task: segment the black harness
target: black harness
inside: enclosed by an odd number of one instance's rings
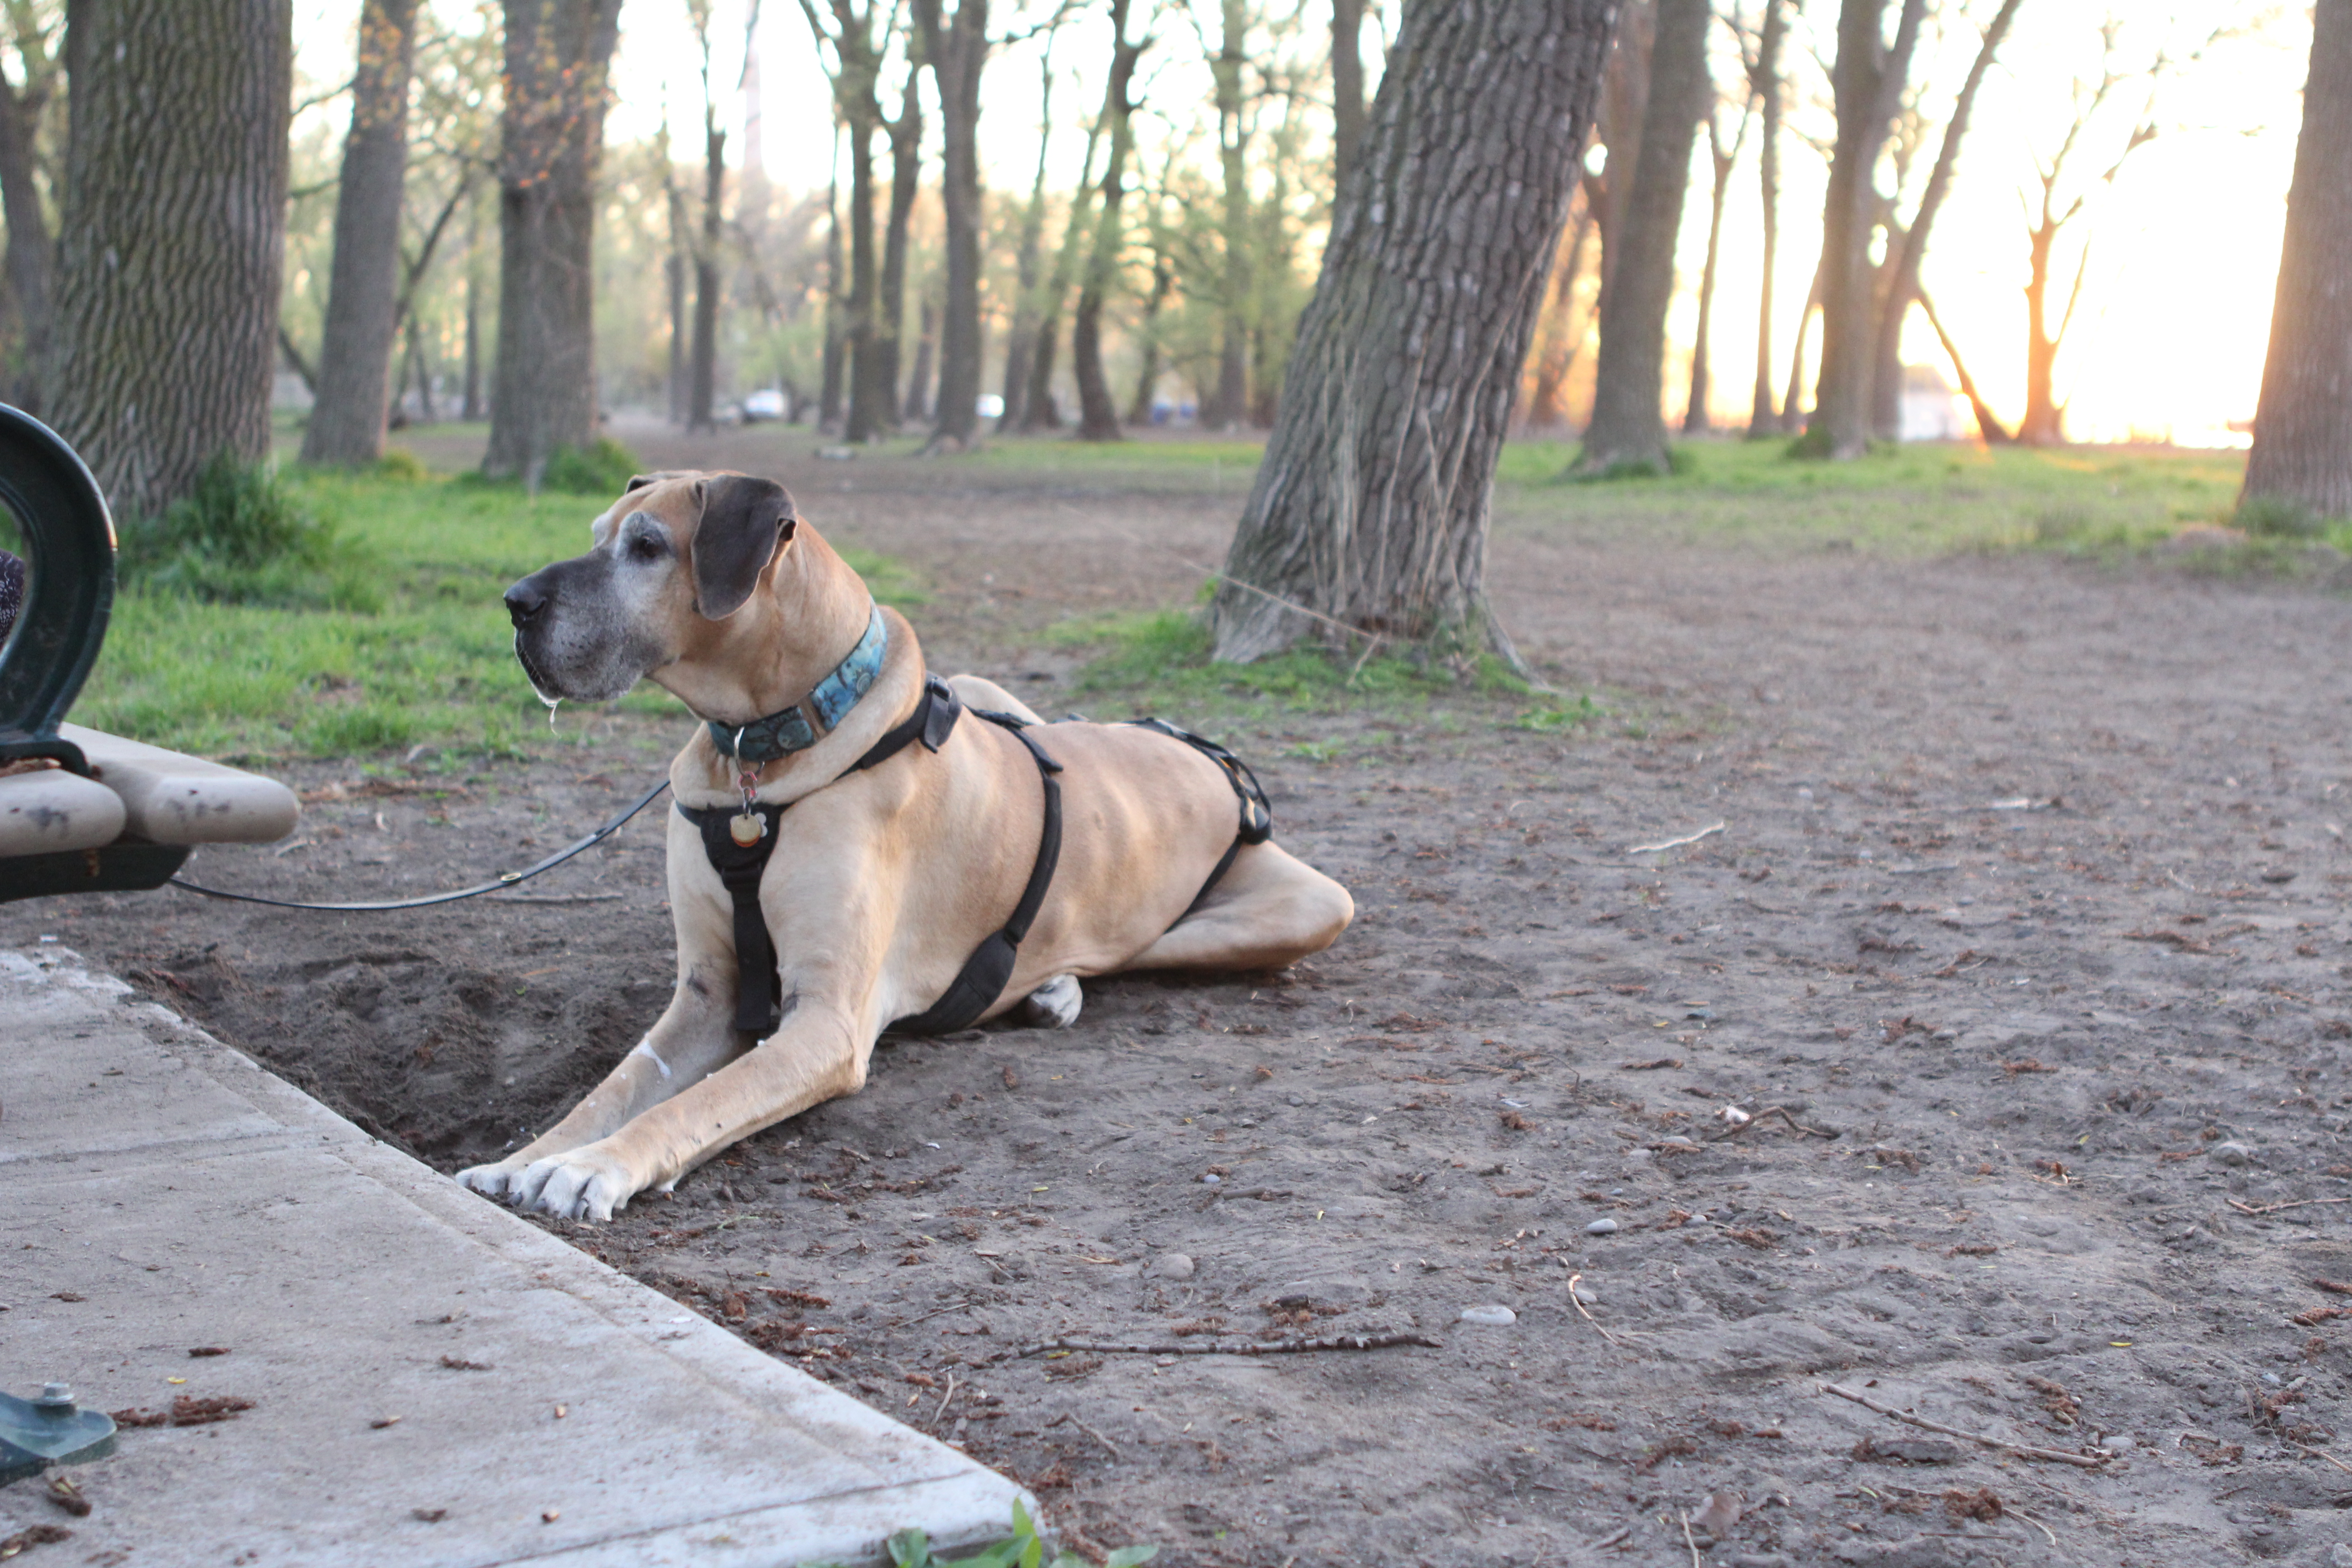
[[[744,807],[675,807],[701,835],[707,857],[731,898],[738,972],[734,1028],[758,1036],[772,1035],[782,1021],[782,981],[773,943],[759,904],[759,887],[776,844],[784,805],[752,803]],[[1006,923],[979,944],[942,995],[926,1011],[888,1024],[887,1033],[940,1036],[971,1026],[1000,998],[1017,962],[1017,950],[1042,908],[1058,862],[1062,831],[1061,767],[1028,732],[1031,722],[1010,713],[971,709],[974,717],[1000,726],[1026,747],[1039,769],[1044,794],[1044,823],[1038,852],[1024,890]],[[1221,765],[1241,803],[1238,834],[1179,921],[1197,910],[1223,878],[1244,846],[1266,842],[1272,836],[1271,810],[1255,774],[1228,750],[1160,720],[1152,717],[1131,722],[1191,745]],[[927,673],[922,697],[912,712],[833,781],[879,764],[919,740],[933,753],[942,747],[965,709],[943,679]],[[763,831],[749,846],[740,842],[730,826],[746,809],[760,816]]]

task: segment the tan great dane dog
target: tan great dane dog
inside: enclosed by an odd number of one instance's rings
[[[792,715],[873,636],[887,637],[869,688],[809,745],[757,769],[756,802],[783,810],[756,893],[781,979],[781,1022],[764,1037],[738,1028],[735,910],[695,823],[668,813],[667,885],[677,933],[677,984],[670,1005],[640,1044],[560,1123],[506,1159],[459,1173],[467,1186],[562,1216],[604,1220],[647,1187],[664,1189],[736,1141],[864,1084],[876,1039],[890,1024],[931,1007],[1024,897],[1045,833],[1043,773],[1020,737],[967,711],[935,751],[913,742],[864,771],[847,771],[927,701],[923,655],[904,618],[874,606],[863,580],[796,513],[781,485],[732,473],[642,476],[593,524],[593,551],[526,577],[507,593],[520,662],[545,699],[611,700],[648,677],[707,721],[670,767],[680,807],[744,810],[734,764],[711,732]],[[982,1016],[1025,1005],[1032,1021],[1069,1025],[1079,1013],[1078,977],[1137,969],[1252,970],[1286,966],[1334,942],[1354,913],[1346,889],[1271,843],[1238,843],[1236,785],[1220,763],[1183,742],[1136,726],[1066,721],[1029,731],[1061,766],[1062,839],[1057,868],[1005,984]],[[948,683],[967,708],[1037,717],[993,682],[963,675]],[[1229,851],[1232,863],[1211,889],[1202,885]]]

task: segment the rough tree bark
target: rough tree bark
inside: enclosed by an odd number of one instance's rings
[[[320,384],[299,455],[306,464],[355,465],[375,462],[383,453],[401,216],[404,188],[408,95],[415,45],[416,0],[365,0],[360,18],[352,121],[344,149],[337,200],[330,289],[319,366]]]
[[[1806,446],[1818,454],[1844,461],[1867,451],[1875,347],[1875,292],[1869,252],[1875,202],[1874,169],[1898,109],[1927,0],[1903,0],[1894,41],[1890,47],[1882,32],[1886,0],[1843,0],[1838,24],[1838,51],[1832,77],[1837,128],[1824,209],[1821,287],[1823,352]]]
[[[982,361],[982,193],[977,143],[981,79],[990,49],[987,0],[960,0],[951,17],[942,19],[940,0],[915,0],[914,12],[938,91],[941,121],[941,196],[945,235],[945,297],[940,333],[934,448],[964,449],[976,438]]]
[[[1675,258],[1697,123],[1707,92],[1706,42],[1711,14],[1708,0],[1658,0],[1648,93],[1631,189],[1625,202],[1618,255],[1602,299],[1593,410],[1577,467],[1588,474],[1633,467],[1663,471],[1668,460],[1662,407],[1665,318],[1675,284]]]
[[[1883,266],[1885,280],[1876,329],[1872,421],[1876,437],[1889,441],[1900,437],[1900,335],[1910,306],[1919,296],[1922,263],[1934,224],[1948,194],[1958,152],[1971,116],[1974,100],[2022,0],[2004,0],[1986,28],[1976,58],[1958,94],[1916,213],[1908,226],[1890,235],[1890,253]]]
[[[1779,144],[1783,88],[1780,67],[1780,51],[1786,34],[1786,0],[1763,0],[1756,54],[1749,68],[1750,88],[1759,101],[1759,180],[1761,202],[1761,274],[1755,377],[1748,437],[1755,439],[1776,432],[1779,425],[1772,379],[1772,321],[1778,244]]]
[[[2302,125],[2290,191],[2271,336],[2242,495],[2282,497],[2324,518],[2352,517],[2352,279],[2343,261],[2352,251],[2352,0],[2318,0]]]
[[[1073,318],[1072,355],[1080,404],[1079,439],[1094,441],[1118,440],[1122,434],[1114,396],[1102,363],[1101,314],[1116,274],[1125,240],[1122,215],[1126,164],[1133,145],[1131,82],[1138,61],[1152,41],[1148,37],[1130,43],[1125,35],[1130,0],[1109,0],[1114,32],[1114,51],[1108,79],[1103,115],[1110,137],[1093,244]]]
[[[120,517],[152,515],[186,492],[205,463],[220,454],[257,461],[268,454],[288,176],[291,46],[291,0],[193,0],[161,7],[133,0],[76,0],[68,26],[71,112],[66,167],[49,402],[55,426],[81,452]]]
[[[1724,212],[1729,178],[1746,137],[1752,110],[1752,100],[1744,106],[1736,135],[1727,150],[1721,142],[1712,107],[1707,117],[1708,147],[1713,175],[1709,228],[1701,281],[1688,394],[1682,430],[1686,435],[1700,435],[1709,430],[1711,317]]]
[[[1417,0],[1407,10],[1373,109],[1360,169],[1338,201],[1316,290],[1303,316],[1276,418],[1212,607],[1219,658],[1246,660],[1276,651],[1321,628],[1319,616],[1370,633],[1511,650],[1486,602],[1483,580],[1493,475],[1548,273],[1569,208],[1618,9],[1613,0]]]
[[[1354,165],[1364,132],[1365,114],[1363,97],[1364,73],[1360,47],[1364,0],[1333,0],[1331,78],[1334,98],[1335,192]]]
[[[919,326],[916,352],[908,377],[901,415],[905,423],[916,424],[930,418],[932,411],[932,384],[938,348],[938,311],[931,299],[926,296],[919,303]]]
[[[57,88],[60,67],[48,34],[23,26],[16,39],[25,79],[20,87],[0,78],[0,214],[7,229],[5,270],[7,285],[7,308],[15,350],[0,384],[0,399],[37,416],[54,325],[53,290],[54,245],[37,176],[37,129]]]
[[[557,448],[593,445],[597,430],[597,392],[593,350],[593,220],[610,59],[615,43],[620,0],[505,0],[505,85],[500,158],[501,291],[490,434],[482,470],[491,476],[519,476],[532,487]]]
[[[1048,156],[1052,126],[1051,103],[1054,84],[1050,38],[1041,68],[1041,117],[1038,160],[1030,197],[1024,212],[1017,247],[1015,268],[1018,291],[1007,340],[1002,409],[996,428],[1001,436],[1024,427],[1031,362],[1037,334]]]

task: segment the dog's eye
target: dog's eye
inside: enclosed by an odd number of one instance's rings
[[[665,547],[659,537],[651,533],[640,533],[630,542],[628,549],[632,556],[639,560],[649,561],[657,559],[665,553]]]

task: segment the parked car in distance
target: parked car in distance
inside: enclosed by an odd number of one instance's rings
[[[771,388],[754,391],[742,399],[740,416],[742,422],[747,424],[782,419],[788,411],[782,390]]]
[[[1005,408],[1003,396],[993,394],[985,394],[978,396],[976,409],[978,416],[983,419],[992,419],[1001,418]]]

